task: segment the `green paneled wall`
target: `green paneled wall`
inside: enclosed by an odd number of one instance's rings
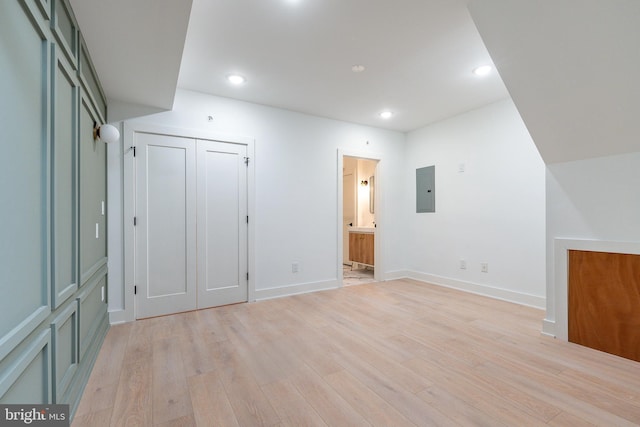
[[[0,6],[0,127],[4,133],[0,161],[0,195],[3,207],[0,211],[0,403],[69,403],[74,412],[108,327],[107,309],[106,182],[106,145],[93,139],[93,124],[105,122],[107,104],[68,0],[1,0]]]
[[[0,301],[0,358],[2,358],[47,316],[49,309],[47,255],[48,244],[47,227],[48,212],[47,206],[48,192],[46,183],[48,174],[47,155],[48,138],[47,91],[48,86],[49,44],[45,36],[47,28],[31,19],[18,1],[1,1],[0,6],[0,80],[1,128],[4,134],[0,159],[0,197],[2,197],[0,249],[0,274],[2,290]],[[17,292],[20,298],[7,298]]]

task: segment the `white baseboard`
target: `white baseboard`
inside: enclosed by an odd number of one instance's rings
[[[263,289],[255,289],[255,301],[265,300],[270,299],[306,293],[325,290],[335,289],[339,287],[339,284],[337,280],[331,280],[327,281],[315,282],[291,285],[279,287]]]
[[[555,330],[555,321],[547,320],[549,319],[544,319],[542,323],[542,334],[547,336],[556,337]]]
[[[409,270],[399,270],[384,273],[384,280],[394,280],[408,278],[435,285],[459,290],[540,309],[544,309],[546,304],[545,298],[463,281]],[[339,284],[338,280],[323,281],[299,284],[263,289],[255,289],[255,301],[259,301],[288,296],[338,288]],[[125,310],[116,310],[108,312],[111,325],[129,322],[136,319],[129,319],[129,313]],[[555,336],[555,322],[544,319],[542,334]]]
[[[384,273],[384,280],[394,280],[401,279],[409,277],[409,272],[406,270],[395,270],[397,271],[392,271]]]
[[[407,271],[405,277],[424,282],[436,285],[464,291],[471,293],[506,301],[540,309],[544,309],[546,305],[545,297],[541,297],[488,286],[430,274],[413,271]]]
[[[339,287],[338,280],[330,280],[328,281],[316,282],[291,285],[273,288],[255,290],[253,301],[257,301],[270,299],[324,290],[335,289]],[[135,320],[127,310],[113,310],[108,313],[110,325],[120,324],[130,322]]]
[[[130,318],[129,319],[129,314],[127,311],[123,310],[114,310],[108,312],[110,325],[114,325],[133,321],[136,319]]]

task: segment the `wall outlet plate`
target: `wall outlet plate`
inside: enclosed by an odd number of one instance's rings
[[[467,264],[466,260],[462,259],[461,258],[459,265],[460,265],[460,269],[464,269],[463,270],[467,268]]]
[[[488,263],[482,263],[480,264],[481,270],[481,272],[484,273],[488,273]]]

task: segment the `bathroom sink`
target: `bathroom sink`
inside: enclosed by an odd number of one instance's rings
[[[369,233],[373,233],[375,232],[375,228],[373,227],[349,227],[349,232]]]

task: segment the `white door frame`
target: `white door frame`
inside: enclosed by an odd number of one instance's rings
[[[247,249],[249,277],[248,286],[248,302],[255,302],[255,165],[255,140],[249,137],[211,132],[204,130],[175,128],[135,122],[124,122],[123,143],[123,213],[124,271],[124,315],[120,317],[120,321],[134,321],[136,317],[134,300],[135,272],[135,229],[133,221],[136,212],[135,203],[136,174],[134,157],[135,133],[140,132],[223,142],[246,145],[249,162],[247,172],[247,197],[249,221]]]
[[[385,222],[384,201],[384,191],[380,190],[385,186],[384,166],[382,156],[376,153],[338,148],[337,153],[337,180],[338,184],[337,213],[338,222],[337,227],[337,268],[338,286],[343,287],[343,226],[342,222],[343,212],[343,160],[344,156],[377,161],[376,171],[375,196],[374,206],[376,227],[374,233],[375,237],[374,242],[374,280],[379,281],[384,280],[384,260],[381,243],[384,239],[384,226]]]

